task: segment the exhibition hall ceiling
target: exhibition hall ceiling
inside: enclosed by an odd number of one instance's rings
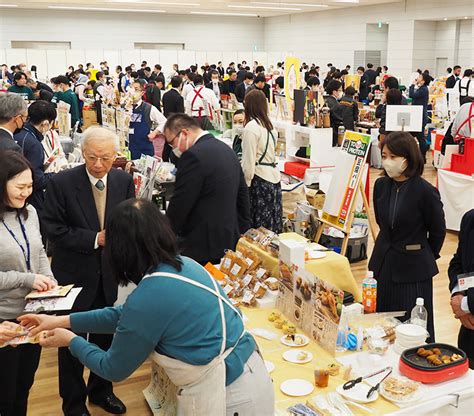
[[[253,17],[265,17],[322,11],[327,10],[397,2],[393,0],[270,0],[257,1],[251,0],[146,0],[63,0],[59,1],[51,0],[0,0],[0,14],[2,9],[38,9],[107,12],[125,12],[164,13],[202,15]]]

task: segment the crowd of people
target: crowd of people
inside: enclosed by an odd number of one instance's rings
[[[0,98],[0,343],[13,339],[23,327],[40,337],[40,343],[0,348],[0,389],[0,415],[5,416],[26,416],[28,397],[40,359],[41,347],[58,347],[59,389],[65,416],[89,415],[86,399],[113,414],[126,413],[126,406],[113,392],[113,382],[125,379],[149,357],[162,367],[179,389],[178,408],[185,414],[247,414],[274,415],[274,389],[253,336],[245,331],[242,316],[203,267],[207,262],[219,263],[226,250],[235,248],[241,234],[251,228],[264,227],[279,234],[282,230],[282,194],[276,154],[276,132],[268,111],[272,93],[283,94],[283,62],[269,72],[255,61],[253,70],[244,62],[224,68],[222,63],[180,70],[176,64],[166,76],[158,63],[152,70],[145,61],[137,71],[133,64],[112,74],[106,61],[96,70],[90,63],[51,79],[51,87],[38,81],[35,73],[18,64],[13,74],[2,69],[2,77],[12,84]],[[419,296],[425,299],[430,337],[434,341],[433,279],[446,231],[443,208],[437,189],[422,178],[426,148],[422,134],[414,138],[409,132],[388,132],[385,128],[386,104],[407,104],[396,78],[388,74],[388,68],[358,67],[361,80],[359,91],[343,82],[351,67],[338,71],[331,63],[323,74],[318,66],[302,65],[304,87],[322,93],[331,112],[332,123],[353,129],[358,110],[357,100],[372,100],[380,89],[383,99],[377,111],[381,120],[381,146],[384,176],[374,183],[374,210],[380,231],[368,266],[378,279],[377,311],[411,310]],[[175,188],[165,215],[152,202],[136,199],[132,175],[113,167],[119,148],[118,136],[109,129],[92,126],[83,131],[81,148],[84,164],[56,173],[46,173],[44,141],[53,128],[59,100],[70,104],[71,120],[81,126],[81,101],[93,90],[92,101],[99,107],[109,88],[129,95],[133,103],[129,140],[132,158],[154,153],[152,140],[160,134],[165,138],[164,158],[174,161],[177,169]],[[449,270],[452,310],[462,324],[459,341],[474,365],[474,288],[462,293],[457,286],[457,275],[474,271],[474,210],[463,218],[458,251],[452,259]],[[44,291],[59,285],[73,284],[82,289],[69,316],[23,315],[26,294],[33,290]],[[211,135],[208,105],[219,111],[221,95],[234,94],[244,109],[235,112],[231,147]],[[427,113],[429,74],[425,72],[408,88],[408,96]],[[114,306],[119,283],[139,285],[122,306]],[[87,383],[83,376],[84,365],[92,371]],[[45,243],[51,252],[51,264],[45,252]],[[468,99],[461,109],[474,105]]]

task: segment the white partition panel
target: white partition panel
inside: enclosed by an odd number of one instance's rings
[[[177,50],[161,50],[159,51],[160,57],[160,63],[162,67],[162,70],[167,78],[173,69],[173,64],[176,64],[178,61],[178,55]]]
[[[38,79],[43,80],[47,80],[48,78],[47,55],[46,50],[36,49],[27,49],[26,53],[27,53],[27,63],[29,70],[33,64],[37,67],[37,73]]]
[[[86,60],[85,51],[81,49],[70,49],[66,50],[66,63],[65,72],[68,66],[72,66],[76,69],[77,69],[79,64],[81,64],[85,66],[86,62]]]
[[[0,65],[4,64],[5,62],[8,66],[8,64],[6,60],[6,56],[5,49],[0,49]]]
[[[275,67],[276,67],[277,62],[284,61],[286,55],[282,55],[282,53],[280,52],[268,52],[267,57],[267,62],[269,66],[272,65]]]
[[[21,63],[26,63],[27,60],[26,49],[6,49],[6,58],[7,64],[9,67],[13,65],[17,65]]]
[[[139,69],[141,63],[140,50],[123,50],[121,51],[121,55],[120,57],[123,68],[132,64],[133,62],[136,66],[136,69]]]
[[[178,59],[177,64],[178,62],[179,69],[186,69],[195,64],[196,62],[196,52],[192,51],[184,50],[178,50]]]
[[[120,59],[120,54],[118,50],[104,50],[104,60],[108,63],[110,70],[109,74],[114,76],[115,72],[115,68],[117,65],[121,65],[123,70],[124,68]]]
[[[261,65],[263,65],[267,70],[268,64],[268,60],[267,53],[265,52],[253,52],[252,57],[252,62],[255,61],[256,61]]]
[[[237,67],[237,63],[241,63],[242,61],[246,61],[247,63],[251,68],[252,70],[253,64],[253,52],[251,51],[247,51],[249,52],[238,52],[238,55],[236,65]]]
[[[161,62],[160,52],[159,50],[149,49],[142,49],[138,51],[140,52],[140,58],[139,62],[136,63],[137,67],[137,69],[139,69],[142,61],[146,61],[148,65],[152,70],[155,64],[159,64],[163,65]]]
[[[198,65],[199,69],[207,60],[207,52],[203,51],[196,51],[195,54],[195,60],[194,64],[197,65]]]
[[[222,59],[224,67],[228,68],[227,67],[230,62],[234,62],[236,65],[237,67],[238,59],[238,52],[236,51],[224,51],[223,54]]]
[[[222,52],[212,52],[208,51],[206,54],[206,62],[210,63],[209,64],[209,65],[216,64],[216,66],[219,61],[222,61]],[[223,65],[227,65],[225,64],[223,63]]]
[[[100,65],[98,64],[104,60],[103,57],[104,56],[103,49],[89,49],[85,50],[85,57],[86,63],[91,63],[93,64],[95,69],[100,69]]]
[[[65,74],[67,69],[66,50],[47,50],[48,74],[48,78],[52,78],[61,74]]]

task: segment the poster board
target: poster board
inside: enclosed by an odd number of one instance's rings
[[[58,133],[60,137],[69,137],[71,129],[71,116],[69,112],[70,108],[70,104],[61,101],[57,104],[57,111],[58,129]]]
[[[370,146],[371,135],[359,133],[351,131],[346,131],[342,145],[336,160],[336,165],[324,206],[322,218],[328,223],[340,229],[346,230],[346,224],[349,220],[358,189],[361,182],[365,164]]]
[[[422,132],[423,122],[423,107],[419,105],[413,105],[409,106],[405,105],[387,105],[386,110],[386,131],[397,131],[418,132]]]
[[[300,84],[300,79],[301,75],[300,70],[301,64],[299,59],[295,57],[287,57],[285,60],[285,69],[284,80],[285,96],[290,106],[294,98],[294,90],[299,88]]]
[[[305,245],[300,242],[289,240],[282,240],[280,244],[280,255],[279,260],[280,282],[277,303],[277,307],[287,318],[291,320],[322,347],[331,353],[335,353],[338,328],[342,311],[344,296],[343,291],[305,270],[304,261]]]
[[[350,86],[354,87],[357,91],[360,91],[360,83],[361,79],[360,75],[356,74],[348,75],[350,74],[344,76],[344,87],[347,88]]]

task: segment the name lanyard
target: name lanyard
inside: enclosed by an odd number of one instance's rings
[[[23,236],[26,243],[26,251],[24,247],[20,242],[17,237],[14,233],[8,226],[3,219],[2,222],[4,226],[13,238],[20,248],[23,254],[26,264],[29,273],[31,270],[31,257],[30,246],[28,238],[26,234],[26,231],[22,221],[20,217],[20,215],[17,216],[17,217],[19,221]]]

